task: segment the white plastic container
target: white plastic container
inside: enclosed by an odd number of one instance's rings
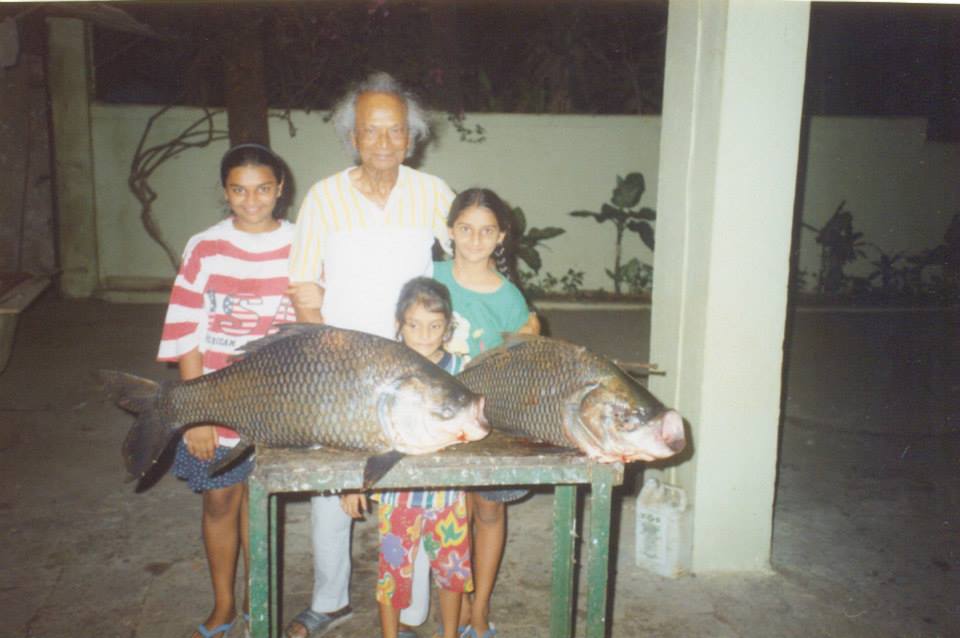
[[[646,479],[637,500],[636,513],[636,565],[666,577],[677,577],[690,572],[691,542],[691,513],[688,507],[685,491],[679,487],[661,483],[657,478]]]

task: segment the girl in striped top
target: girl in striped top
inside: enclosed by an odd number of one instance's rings
[[[287,172],[283,160],[266,147],[256,144],[241,144],[230,149],[221,160],[221,181],[230,216],[189,239],[173,288],[166,316],[158,357],[159,361],[176,361],[184,381],[226,367],[245,344],[275,331],[276,325],[295,320],[292,306],[285,292],[288,286],[288,260],[293,235],[292,224],[280,218],[285,204],[284,192]],[[202,494],[202,532],[214,594],[214,607],[207,619],[196,628],[192,638],[225,638],[239,617],[233,591],[239,550],[242,546],[247,565],[247,478],[254,464],[249,456],[215,477],[208,476],[209,465],[224,458],[239,443],[235,431],[216,425],[197,425],[185,431],[177,449],[174,465],[175,474],[188,482],[190,489]]]

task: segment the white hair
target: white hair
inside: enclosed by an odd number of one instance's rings
[[[406,151],[406,158],[412,156],[418,143],[429,138],[430,128],[427,113],[414,94],[405,88],[390,75],[384,72],[376,72],[351,88],[336,104],[331,115],[337,135],[345,149],[355,161],[359,159],[359,155],[352,142],[351,135],[354,131],[356,122],[356,103],[359,96],[364,93],[384,93],[394,95],[406,105],[409,141]]]

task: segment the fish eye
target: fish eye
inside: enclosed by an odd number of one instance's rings
[[[453,408],[448,406],[444,406],[440,411],[434,413],[435,415],[444,420],[450,420],[455,416],[455,412]]]

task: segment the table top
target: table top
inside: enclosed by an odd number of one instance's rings
[[[623,480],[623,463],[599,463],[588,458],[577,451],[528,441],[495,430],[483,440],[450,447],[434,454],[405,456],[374,487],[378,489],[387,488],[561,484],[591,483],[598,473],[612,477],[613,485],[620,485]],[[362,475],[367,454],[326,449],[296,449],[262,448],[257,450],[255,477],[270,493],[359,489],[362,485]]]

